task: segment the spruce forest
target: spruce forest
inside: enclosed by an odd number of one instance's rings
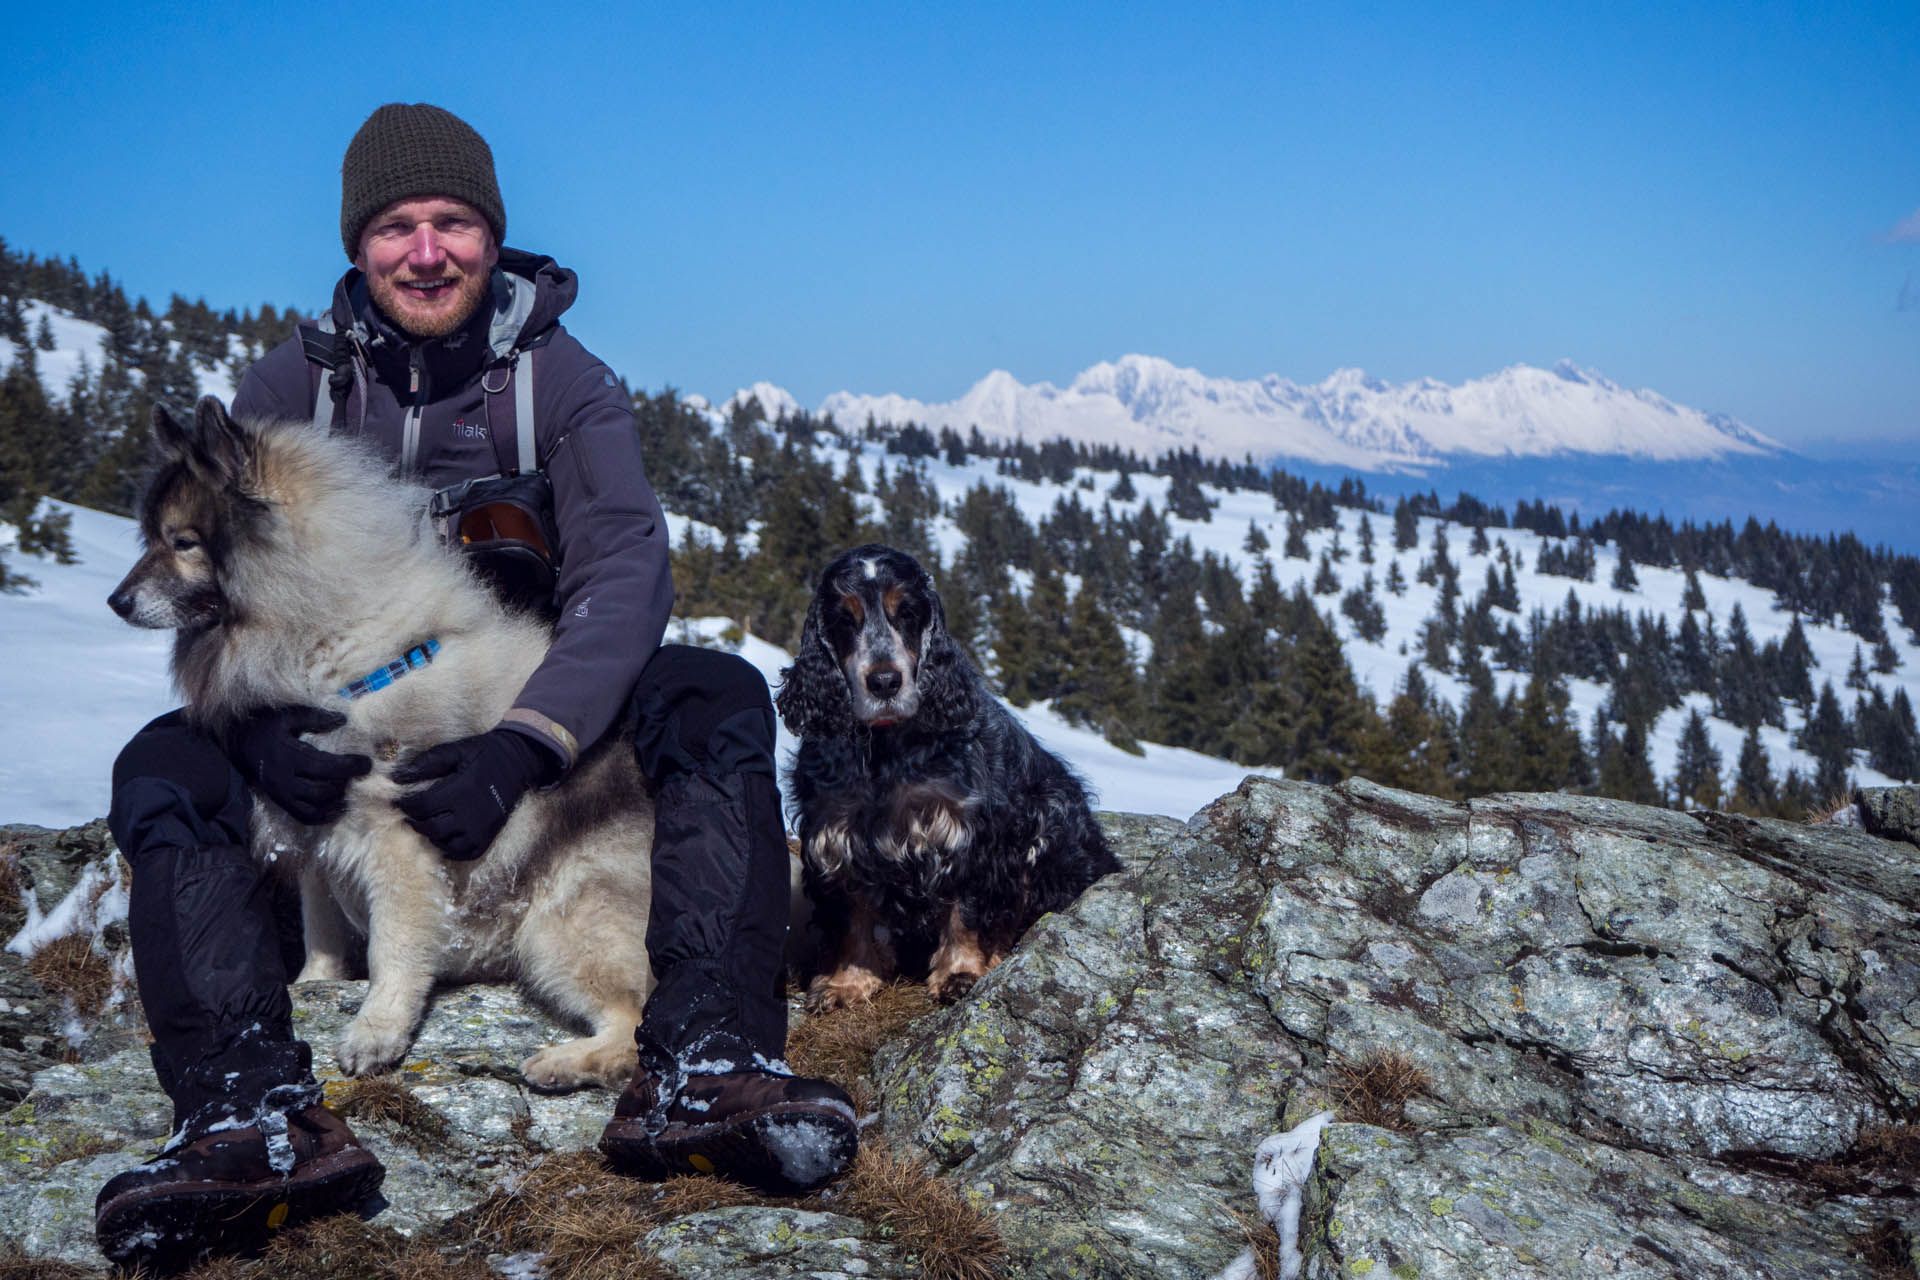
[[[816,573],[839,550],[872,540],[907,549],[935,574],[953,632],[1014,705],[1041,702],[1126,750],[1151,741],[1326,783],[1355,775],[1440,797],[1561,789],[1650,803],[1799,817],[1835,803],[1862,765],[1895,780],[1920,778],[1920,732],[1905,688],[1887,679],[1903,662],[1887,621],[1920,638],[1920,561],[1840,534],[1817,539],[1749,521],[1699,525],[1617,510],[1594,520],[1526,499],[1508,508],[1465,495],[1375,498],[1357,478],[1329,487],[1277,469],[1174,450],[1154,458],[1064,442],[1008,442],[908,423],[849,424],[789,411],[772,421],[753,398],[719,412],[670,390],[632,395],[650,476],[665,509],[689,523],[673,549],[680,616],[724,616],[789,652],[796,646]],[[155,402],[186,413],[204,386],[228,387],[301,317],[276,307],[219,312],[175,293],[162,311],[75,262],[16,255],[0,244],[0,515],[20,552],[63,552],[63,517],[41,497],[130,515],[147,465],[147,422]],[[1414,593],[1434,604],[1397,650],[1398,675],[1377,701],[1356,676],[1346,644],[1381,644],[1390,614]],[[1676,615],[1650,607],[1584,605],[1574,584],[1601,582],[1631,600],[1647,568],[1685,574],[1686,594]],[[59,390],[48,390],[39,362],[57,349],[47,308],[105,331]],[[1702,579],[1742,579],[1790,621],[1762,643],[1742,605],[1709,609]],[[1808,627],[1844,627],[1856,644],[1841,689],[1818,675]],[[1191,531],[1253,500],[1268,514],[1235,527],[1239,555],[1197,549]],[[1656,773],[1647,746],[1655,719],[1687,707],[1671,768]],[[1519,581],[1564,578],[1570,589],[1554,607],[1523,601]],[[1811,766],[1771,761],[1761,730],[1784,731]],[[1706,715],[1744,731],[1737,754],[1715,748]],[[1605,690],[1584,723],[1569,691],[1576,680]],[[1016,486],[1049,486],[1050,510],[1015,498]],[[0,588],[26,589],[31,582],[0,560]]]

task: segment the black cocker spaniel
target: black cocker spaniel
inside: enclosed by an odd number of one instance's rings
[[[930,577],[911,556],[887,546],[866,545],[842,554],[825,570],[812,601],[795,663],[785,670],[776,705],[785,723],[802,741],[790,774],[790,800],[798,812],[805,886],[829,949],[826,971],[811,983],[808,1006],[818,1011],[867,1000],[897,973],[924,975],[934,998],[955,1001],[1002,958],[1039,915],[1070,905],[1093,881],[1120,867],[1089,809],[1082,782],[1003,707],[946,631],[943,607]]]

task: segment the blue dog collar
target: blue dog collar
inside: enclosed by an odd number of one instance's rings
[[[353,700],[387,687],[410,671],[425,667],[441,649],[437,639],[430,638],[422,644],[409,649],[399,658],[340,688],[337,692],[340,697]]]

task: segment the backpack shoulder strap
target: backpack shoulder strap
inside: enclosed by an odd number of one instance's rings
[[[330,376],[344,357],[335,341],[335,327],[330,312],[324,312],[316,320],[299,324],[296,329],[307,361],[320,369],[315,397],[312,419],[315,429],[330,430],[335,412],[331,396]]]
[[[495,367],[505,375],[496,385],[493,369],[483,376],[482,387],[486,395],[486,408],[496,453],[500,456],[504,474],[531,474],[538,471],[536,418],[534,404],[535,347],[516,349],[504,364]],[[503,400],[509,385],[513,388],[513,412],[506,429],[514,436],[515,448],[512,461],[508,462],[501,450],[499,437],[500,419],[492,412],[496,400]]]

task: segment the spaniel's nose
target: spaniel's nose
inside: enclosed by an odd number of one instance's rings
[[[875,697],[884,700],[892,699],[901,690],[903,678],[899,669],[892,666],[883,666],[874,668],[866,677],[865,682],[868,691]]]

